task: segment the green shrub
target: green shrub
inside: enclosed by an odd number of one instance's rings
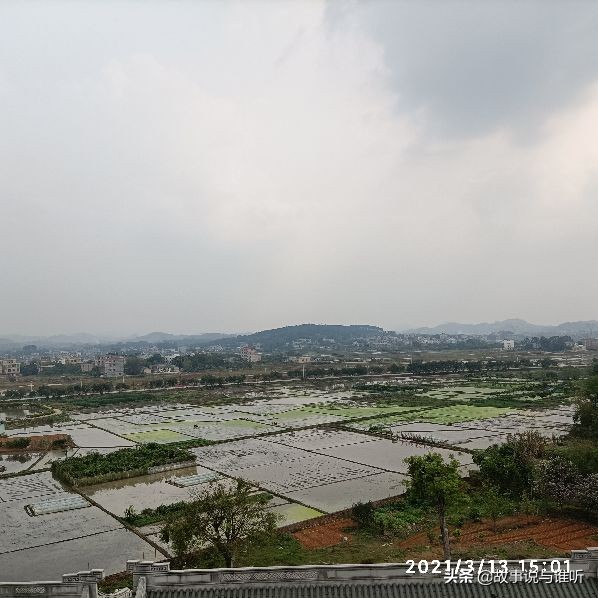
[[[160,505],[154,509],[148,508],[142,510],[141,512],[137,513],[132,505],[126,509],[124,518],[126,522],[137,527],[148,525],[162,521],[170,514],[182,512],[187,503],[183,501],[181,501],[174,503]]]
[[[469,509],[468,514],[468,518],[473,521],[477,522],[481,521],[482,517],[482,512],[479,506],[475,504],[472,504]]]
[[[598,443],[591,440],[578,440],[568,442],[566,445],[553,448],[550,453],[563,458],[573,463],[582,474],[589,474],[598,473]]]
[[[413,531],[425,518],[426,512],[421,508],[407,506],[400,510],[383,507],[376,510],[373,517],[375,526],[378,531],[383,534],[400,535],[405,535]]]
[[[85,480],[104,476],[108,479],[118,479],[118,474],[135,471],[140,475],[146,474],[149,468],[162,465],[195,460],[195,456],[188,450],[179,447],[149,443],[135,448],[127,448],[107,454],[91,453],[84,456],[76,456],[52,463],[52,472],[58,478],[73,484],[80,482],[89,483]]]
[[[11,439],[7,441],[6,446],[10,448],[19,449],[24,449],[28,447],[30,443],[30,438],[22,437],[17,437]]]
[[[374,514],[375,510],[371,502],[362,503],[361,501],[353,505],[352,510],[352,516],[359,528],[370,529],[374,526]]]

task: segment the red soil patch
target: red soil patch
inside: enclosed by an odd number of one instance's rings
[[[293,532],[293,536],[307,549],[314,549],[323,548],[339,544],[344,541],[350,541],[352,535],[344,529],[354,527],[355,524],[351,518],[341,518]]]
[[[496,533],[490,520],[476,523],[467,523],[462,527],[460,537],[451,539],[451,545],[460,552],[467,552],[467,548],[475,548],[517,544],[531,542],[560,554],[573,550],[595,546],[598,542],[598,526],[586,522],[565,518],[555,518],[527,517],[518,515],[504,518],[498,521]],[[352,535],[345,530],[355,525],[352,519],[347,517],[341,517],[337,519],[329,520],[319,525],[313,525],[294,532],[293,536],[307,549],[317,549],[337,545],[344,541],[351,541]],[[421,532],[395,544],[395,545],[412,553],[414,549],[425,550],[429,558],[442,558],[442,548],[438,545],[431,545],[427,532]]]
[[[464,551],[469,547],[495,546],[525,542],[531,542],[560,553],[578,549],[584,549],[595,544],[598,537],[598,526],[586,522],[563,518],[549,518],[545,519],[536,517],[528,519],[524,516],[513,516],[501,519],[497,523],[497,532],[493,531],[492,522],[469,523],[463,526],[460,537],[452,540],[452,544],[457,550]],[[430,545],[427,533],[419,533],[398,544],[403,548],[413,548],[417,546]]]
[[[24,436],[6,437],[0,438],[0,453],[36,452],[42,452],[50,450],[75,446],[70,436],[66,434],[54,434],[52,435]],[[25,447],[11,447],[10,442],[20,438],[25,438],[29,440],[29,444]]]

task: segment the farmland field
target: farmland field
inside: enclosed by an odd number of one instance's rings
[[[119,560],[153,554],[157,547],[169,551],[158,539],[159,524],[145,526],[138,537],[124,529],[119,519],[130,506],[138,512],[190,499],[193,493],[207,487],[206,483],[185,487],[176,486],[176,478],[202,474],[216,476],[230,484],[236,476],[275,496],[268,508],[281,515],[279,526],[350,508],[357,501],[379,500],[403,494],[406,486],[406,457],[434,452],[456,456],[463,476],[472,468],[471,451],[504,440],[509,433],[530,430],[557,436],[566,433],[572,421],[572,408],[563,394],[548,397],[545,388],[530,382],[496,380],[472,383],[462,379],[401,377],[372,384],[329,388],[302,383],[270,386],[233,396],[217,396],[202,400],[193,392],[179,394],[165,402],[159,393],[146,404],[69,413],[72,421],[25,430],[8,430],[7,436],[71,434],[74,449],[13,457],[5,454],[0,464],[6,466],[5,476],[21,471],[32,474],[19,478],[0,479],[0,502],[9,506],[15,525],[25,525],[26,538],[10,535],[14,548],[41,559],[52,578],[51,562],[38,554],[56,541],[61,541],[56,568],[81,550],[81,539],[75,538],[74,526],[87,524],[95,535],[89,551],[90,557],[101,550],[119,555]],[[92,507],[71,512],[22,519],[22,507],[33,500],[51,499],[69,492],[53,481],[47,469],[51,461],[97,452],[103,454],[148,443],[174,444],[195,442],[193,467],[85,487],[82,492],[102,508]],[[0,566],[17,567],[17,578],[26,580],[28,572],[9,555],[0,553]],[[204,439],[211,444],[199,446]]]
[[[183,434],[166,429],[159,429],[157,430],[151,430],[126,434],[125,437],[135,442],[142,443],[150,443],[154,442],[161,443],[169,443],[178,442],[191,439],[190,437]]]

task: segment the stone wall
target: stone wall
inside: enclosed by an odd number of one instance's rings
[[[103,570],[99,569],[80,572],[72,574],[66,574],[62,576],[62,581],[53,581],[18,583],[19,582],[4,583],[0,583],[0,598],[98,598],[97,584],[103,577]]]

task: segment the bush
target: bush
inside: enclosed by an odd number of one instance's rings
[[[352,516],[358,525],[359,528],[370,529],[374,527],[374,516],[375,510],[371,502],[362,503],[361,501],[353,505],[352,510]]]
[[[132,505],[125,510],[125,521],[131,525],[139,527],[163,521],[169,515],[182,513],[187,504],[184,500],[170,504],[166,504],[160,505],[154,509],[150,508],[143,509],[141,512],[137,513]]]
[[[495,486],[504,493],[516,498],[531,490],[534,477],[534,468],[536,460],[543,457],[546,450],[547,440],[536,432],[526,432],[522,434],[509,435],[506,443],[492,446],[482,451],[475,453],[473,457],[474,463],[479,467],[481,479],[487,484]]]
[[[556,447],[551,450],[551,454],[561,457],[573,463],[582,474],[589,474],[598,473],[598,444],[590,440],[578,440],[570,442],[563,446]]]
[[[478,522],[482,520],[482,512],[479,506],[475,504],[474,504],[470,506],[468,513],[468,518],[474,522]]]
[[[67,458],[62,461],[56,461],[52,463],[52,472],[60,479],[76,485],[79,482],[90,483],[86,480],[106,475],[106,479],[119,479],[115,474],[134,471],[141,475],[148,472],[149,467],[195,460],[195,456],[187,450],[179,447],[149,443],[138,447],[122,449],[108,454],[90,453],[84,456]]]
[[[16,437],[18,438],[13,438],[7,441],[6,446],[10,448],[19,449],[24,449],[28,447],[30,443],[30,438],[20,437]]]
[[[382,534],[405,535],[413,531],[422,521],[425,515],[425,510],[415,507],[405,507],[404,509],[398,510],[383,507],[377,510],[374,514],[374,523],[377,530]]]

